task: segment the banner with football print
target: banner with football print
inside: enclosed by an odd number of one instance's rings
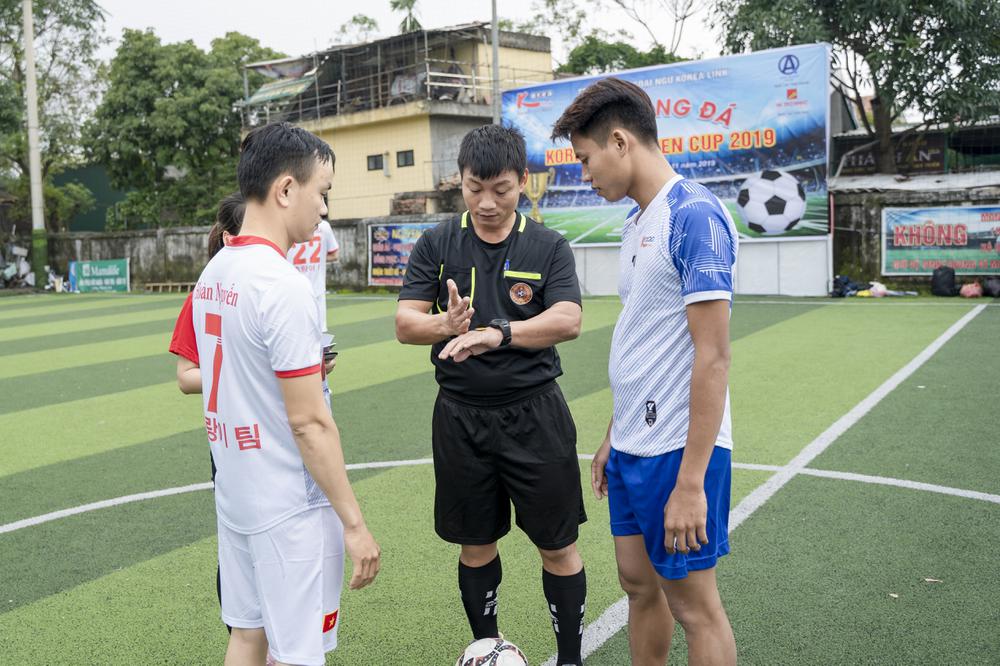
[[[1000,275],[1000,206],[969,206],[964,207],[906,208],[884,208],[882,212],[882,274],[888,276],[911,275],[931,275],[938,266],[952,267],[957,274],[976,275]]]
[[[743,238],[786,238],[829,234],[827,184],[830,49],[824,43],[763,51],[749,54],[629,70],[610,74],[639,85],[649,94],[656,112],[660,150],[678,173],[709,188],[728,206]],[[568,141],[553,142],[549,139],[554,122],[582,89],[605,75],[560,80],[507,91],[503,94],[503,120],[523,131],[527,142],[529,179],[520,209],[563,234],[574,245],[620,245],[622,224],[633,201],[607,203],[581,181],[581,168]]]
[[[409,223],[390,225],[371,225],[368,232],[369,250],[369,269],[368,284],[372,286],[402,286],[404,274],[410,255],[417,240],[425,230],[435,227],[435,223]]]

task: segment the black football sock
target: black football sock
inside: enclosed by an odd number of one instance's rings
[[[502,576],[501,563],[499,553],[494,560],[482,567],[469,567],[459,561],[459,585],[463,604],[473,635],[477,639],[499,636],[497,625],[497,595]]]
[[[548,604],[553,626],[556,636],[558,651],[557,666],[578,666],[582,665],[581,646],[586,595],[586,576],[584,570],[570,576],[559,576],[543,570],[543,591]]]

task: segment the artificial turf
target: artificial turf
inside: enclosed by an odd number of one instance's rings
[[[988,584],[977,590],[971,573],[998,544],[996,505],[843,481],[799,478],[733,534],[734,553],[720,565],[720,576],[745,663],[911,663],[918,652],[974,663],[992,645],[984,632],[997,624],[981,600],[997,591]],[[180,395],[173,380],[173,358],[164,352],[182,296],[10,297],[0,308],[0,394],[8,394],[0,415],[0,524],[110,497],[207,481],[209,470],[199,397]],[[0,656],[15,663],[205,663],[219,660],[225,641],[214,597],[215,528],[210,491],[195,492],[96,511],[0,535]],[[738,301],[733,310],[732,400],[737,461],[781,464],[910,359],[969,308],[898,304]],[[450,663],[467,638],[455,580],[456,549],[439,541],[431,530],[432,468],[419,466],[350,473],[385,553],[385,570],[374,589],[345,594],[341,646],[328,663]],[[984,361],[1000,320],[990,308],[855,428],[813,465],[991,491],[992,439],[971,398],[988,390],[997,365]],[[330,299],[329,321],[342,353],[333,376],[334,408],[349,463],[429,457],[430,413],[435,391],[428,349],[396,344],[392,326],[393,300]],[[941,603],[967,595],[978,620],[958,612],[966,628],[938,618],[922,603],[906,607],[899,641],[921,631],[913,648],[895,645],[891,630],[839,620],[824,634],[830,594],[847,608],[864,601],[873,580],[864,570],[891,571],[890,558],[927,567],[926,553],[910,558],[920,518],[980,536],[980,546],[966,541],[948,578],[956,582]],[[611,404],[606,375],[608,349],[618,306],[614,299],[586,299],[581,338],[560,346],[565,374],[560,382],[577,424],[579,452],[593,453],[604,434]],[[555,650],[541,593],[538,557],[517,530],[502,543],[505,573],[500,627],[539,664]],[[580,543],[591,583],[587,622],[620,597],[604,504],[587,497],[590,520],[582,529]],[[906,390],[923,372],[934,386],[961,383],[944,410],[912,398]],[[624,632],[619,632],[588,664],[628,663]],[[882,538],[886,546],[843,549],[846,526],[864,516],[859,538]],[[770,474],[738,469],[734,473],[734,503]],[[810,548],[823,550],[822,566],[848,575],[839,589],[810,559]],[[938,434],[962,432],[964,448],[949,458]],[[761,589],[789,570],[776,599],[761,600]],[[866,622],[886,615],[878,606],[860,609]],[[771,545],[788,537],[787,549],[773,553]],[[925,644],[943,631],[940,650]],[[684,658],[679,636],[672,662]],[[870,434],[898,430],[876,442]]]

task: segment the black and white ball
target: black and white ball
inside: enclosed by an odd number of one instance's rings
[[[783,233],[795,227],[805,214],[806,202],[804,189],[797,179],[789,173],[775,170],[764,170],[759,174],[752,176],[743,182],[737,197],[737,203],[743,218],[749,228],[757,233],[770,235]]]
[[[518,647],[502,638],[483,638],[475,641],[468,646],[459,657],[454,666],[527,666],[527,661],[524,655]]]

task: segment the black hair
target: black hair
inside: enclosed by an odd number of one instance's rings
[[[519,180],[525,171],[527,163],[525,139],[519,130],[513,127],[490,124],[469,131],[462,139],[458,156],[459,173],[464,176],[466,167],[472,176],[482,179],[492,179],[507,171],[513,171]]]
[[[239,234],[242,225],[246,204],[241,192],[235,192],[221,199],[219,204],[215,222],[210,230],[208,238],[208,251],[210,259],[221,250],[224,244],[223,232],[227,232],[231,235],[235,236]]]
[[[613,127],[622,127],[636,136],[640,141],[652,145],[657,145],[657,132],[655,111],[647,93],[635,84],[612,76],[595,82],[582,91],[564,111],[553,127],[551,139],[569,138],[572,133],[590,138],[598,144],[605,145]]]
[[[335,156],[329,145],[308,131],[285,122],[274,122],[257,128],[249,132],[241,144],[237,174],[240,190],[245,200],[263,201],[267,196],[268,190],[276,179],[285,174],[290,174],[297,181],[306,183],[312,175],[316,162],[335,164]]]

